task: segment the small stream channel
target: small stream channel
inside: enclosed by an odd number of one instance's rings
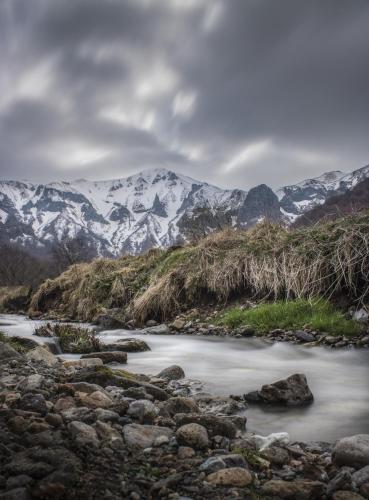
[[[309,348],[287,343],[270,344],[262,340],[251,338],[239,339],[183,335],[169,336],[145,335],[138,331],[111,330],[99,332],[102,342],[111,343],[122,337],[140,337],[149,344],[151,351],[139,353],[128,353],[128,365],[121,365],[133,372],[149,374],[155,374],[169,365],[178,364],[184,369],[187,377],[203,382],[205,391],[218,395],[241,394],[260,388],[262,384],[273,382],[297,372],[305,374],[315,398],[313,405],[301,408],[251,407],[246,411],[248,420],[247,429],[264,435],[274,432],[288,432],[293,440],[316,441],[333,441],[341,437],[359,433],[369,433],[369,349],[336,350],[324,347]],[[32,338],[41,342],[45,340],[32,335],[34,327],[41,322],[31,321],[22,316],[10,315],[0,315],[0,329],[8,334]],[[63,355],[63,357],[79,357],[72,355]]]

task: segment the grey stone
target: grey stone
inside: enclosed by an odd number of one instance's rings
[[[17,404],[18,408],[25,411],[35,412],[44,415],[47,413],[47,407],[45,399],[43,395],[41,394],[27,393],[21,397]]]
[[[208,435],[206,428],[196,423],[190,423],[182,426],[177,429],[176,434],[176,438],[179,444],[184,446],[188,446],[197,449],[205,449],[209,446],[209,442]]]
[[[146,328],[142,331],[146,334],[157,335],[167,335],[171,333],[170,328],[165,324],[159,324],[161,325],[157,325]]]
[[[352,476],[353,482],[359,487],[365,483],[369,483],[369,465],[368,465],[364,467],[355,472]]]
[[[154,405],[151,401],[143,399],[144,400],[139,400],[133,401],[130,405],[128,409],[127,414],[128,415],[139,420],[140,423],[148,424],[153,422],[159,413],[158,407]]]
[[[286,379],[280,380],[274,383],[262,386],[261,390],[255,395],[255,392],[246,395],[247,401],[257,400],[260,402],[270,404],[280,404],[290,406],[295,406],[304,405],[313,401],[313,396],[307,383],[306,376],[303,374],[295,374],[290,376]]]
[[[335,464],[340,465],[345,465],[359,469],[365,466],[369,465],[369,434],[359,434],[344,438],[337,441],[333,449],[332,457]]]
[[[171,366],[166,368],[160,372],[157,376],[157,377],[162,378],[169,380],[177,380],[185,378],[185,373],[183,369],[179,366],[177,365],[173,365]]]
[[[83,358],[97,358],[101,359],[104,364],[112,363],[113,362],[123,364],[127,363],[127,353],[122,351],[103,351],[101,352],[97,352],[84,354],[80,357]]]
[[[3,342],[0,342],[0,361],[6,361],[12,359],[21,359],[22,356],[12,347],[7,343]]]
[[[173,436],[173,432],[170,428],[157,426],[147,425],[133,424],[129,424],[124,426],[123,431],[124,439],[127,445],[133,448],[141,448],[143,449],[152,447],[156,439],[160,436],[165,436],[169,439]]]

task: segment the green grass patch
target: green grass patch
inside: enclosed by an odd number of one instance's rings
[[[360,333],[362,329],[361,325],[355,321],[346,319],[343,313],[335,309],[328,301],[321,299],[310,300],[300,299],[291,301],[279,301],[272,303],[262,304],[254,308],[246,310],[242,310],[238,308],[230,309],[218,319],[217,323],[233,328],[248,325],[254,328],[257,333],[262,334],[278,328],[289,330],[300,329],[308,325],[311,329],[336,335],[354,336]]]
[[[82,354],[92,352],[97,352],[101,350],[101,344],[99,339],[92,330],[85,328],[68,324],[61,324],[57,323],[53,324],[41,325],[40,327],[36,328],[34,334],[48,337],[53,336],[58,337],[61,350],[66,353],[71,353]]]

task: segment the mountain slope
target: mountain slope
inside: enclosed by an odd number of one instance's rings
[[[121,179],[102,181],[79,180],[71,182],[56,182],[44,185],[27,182],[0,181],[0,243],[15,243],[36,251],[47,251],[57,242],[67,238],[79,238],[99,255],[116,256],[125,253],[138,254],[152,247],[167,247],[193,239],[229,225],[247,228],[265,218],[286,224],[293,222],[298,216],[318,205],[322,204],[330,197],[347,191],[369,176],[369,165],[350,174],[330,172],[319,177],[281,188],[275,194],[269,186],[263,185],[254,187],[247,192],[239,189],[225,190],[165,169],[152,169]]]
[[[321,220],[330,220],[354,213],[356,213],[369,208],[369,178],[366,179],[359,182],[351,189],[342,194],[334,196],[328,199],[321,205],[313,208],[297,218],[293,225],[295,227],[299,227],[312,225]]]

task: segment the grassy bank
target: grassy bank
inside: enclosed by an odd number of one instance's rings
[[[259,334],[265,333],[278,328],[289,330],[301,329],[307,326],[311,329],[336,335],[341,335],[350,336],[359,334],[362,328],[360,324],[345,317],[343,313],[335,309],[328,301],[320,299],[307,300],[305,299],[290,301],[279,301],[267,304],[262,304],[254,308],[246,310],[242,310],[238,308],[231,309],[219,318],[217,323],[231,327],[236,327],[248,325],[252,327]]]
[[[127,256],[116,260],[98,259],[89,264],[75,265],[55,279],[46,281],[32,297],[31,310],[64,314],[80,320],[90,320],[107,309],[117,308],[122,319],[134,318],[141,322],[151,318],[165,320],[186,309],[207,302],[225,303],[234,297],[239,296],[278,299],[310,298],[318,296],[328,297],[341,294],[349,297],[350,301],[366,302],[369,291],[369,213],[364,213],[317,226],[292,231],[267,223],[261,223],[249,231],[226,230],[209,236],[197,244],[165,250],[152,250],[142,256]]]

